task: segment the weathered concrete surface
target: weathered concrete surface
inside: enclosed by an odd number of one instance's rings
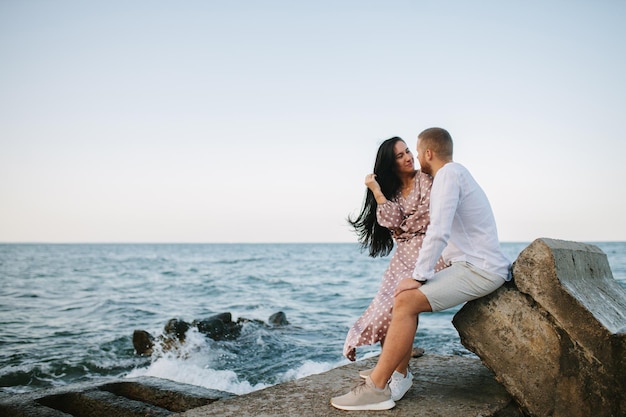
[[[334,369],[330,371],[274,386],[244,395],[223,400],[179,414],[178,417],[237,416],[344,416],[351,414],[362,416],[384,415],[389,416],[454,417],[521,417],[521,413],[506,390],[495,380],[492,373],[475,357],[446,356],[426,355],[412,360],[410,365],[414,375],[414,385],[394,409],[383,412],[365,412],[351,413],[335,409],[329,403],[331,397],[345,393],[359,381],[358,371],[375,365],[377,358],[371,358]]]
[[[477,354],[529,415],[562,417],[591,416],[626,416],[626,291],[614,280],[605,254],[594,245],[540,238],[526,248],[515,261],[513,269],[514,282],[506,285],[487,297],[468,303],[457,313],[453,321],[465,346]]]
[[[175,413],[202,406],[221,399],[231,397],[233,394],[203,388],[191,385],[177,383],[163,379],[149,377],[133,378],[99,383],[90,383],[76,384],[64,387],[37,391],[30,393],[0,397],[0,416],[5,417],[94,417],[169,416]]]
[[[345,416],[347,412],[335,409],[329,403],[330,397],[344,393],[359,381],[358,371],[375,365],[377,358],[370,358],[322,373],[239,396],[156,378],[147,377],[110,381],[106,383],[81,384],[24,394],[0,397],[0,417],[151,417],[256,416]],[[412,359],[410,366],[414,375],[414,385],[394,409],[384,412],[387,416],[456,417],[524,417],[512,397],[495,379],[492,373],[475,357],[426,355]],[[382,412],[358,412],[360,416],[380,415]]]

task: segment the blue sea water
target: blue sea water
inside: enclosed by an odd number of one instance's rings
[[[389,258],[370,258],[360,251],[357,244],[1,244],[0,249],[0,392],[16,393],[84,381],[147,375],[240,394],[331,369],[349,363],[341,354],[346,331],[367,306],[377,290]],[[190,332],[184,345],[174,352],[159,352],[145,357],[135,354],[131,338],[135,329],[145,330],[156,336],[162,333],[164,324],[172,317],[190,321],[229,311],[233,317],[267,321],[270,315],[279,311],[285,312],[290,324],[285,326],[267,326],[254,322],[244,324],[240,337],[231,341],[214,341],[196,332]],[[415,343],[432,354],[471,355],[461,344],[451,321],[458,308],[422,316]],[[626,288],[626,242],[596,243],[607,255],[615,278]],[[504,250],[513,261],[528,243],[502,243]],[[379,354],[379,346],[358,348],[358,358]]]

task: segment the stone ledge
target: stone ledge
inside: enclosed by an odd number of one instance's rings
[[[191,385],[177,383],[169,380],[150,377],[140,377],[95,383],[81,383],[57,388],[47,389],[21,394],[0,396],[0,416],[5,417],[92,417],[169,416],[175,413],[208,404],[217,400],[234,396],[232,394]]]
[[[334,408],[328,403],[331,397],[345,392],[359,381],[358,371],[375,365],[377,358],[369,358],[318,374],[281,384],[240,396],[151,377],[81,384],[23,394],[0,397],[0,414],[4,417],[105,417],[156,416],[183,417],[230,416],[347,416],[346,412]],[[384,412],[387,416],[456,417],[523,417],[511,397],[488,369],[475,356],[443,356],[427,354],[410,362],[414,377],[414,385],[394,409]],[[381,412],[358,412],[359,416],[381,415]]]
[[[427,355],[412,360],[410,365],[414,375],[414,385],[394,409],[383,412],[386,416],[457,417],[518,417],[523,416],[508,393],[495,379],[492,373],[476,357]],[[244,395],[223,400],[179,414],[176,417],[239,416],[346,416],[347,412],[335,409],[328,403],[332,396],[343,394],[359,381],[358,371],[375,365],[377,358],[370,358],[319,374],[270,387]],[[379,416],[381,412],[356,412],[360,416]]]

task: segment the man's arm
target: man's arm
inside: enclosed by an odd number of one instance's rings
[[[453,222],[461,196],[460,182],[457,175],[457,171],[444,166],[436,175],[433,184],[431,192],[430,211],[430,222],[416,264],[412,277],[416,281],[424,282],[429,279],[434,275],[434,269],[441,255],[447,244],[451,234]]]

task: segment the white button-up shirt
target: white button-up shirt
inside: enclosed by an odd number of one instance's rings
[[[499,243],[495,219],[487,196],[465,167],[455,162],[451,162],[438,169],[432,185],[430,207],[430,222],[412,277],[420,281],[432,278],[435,266],[440,256],[448,263],[465,261],[481,269],[509,280],[510,261],[502,251]]]

